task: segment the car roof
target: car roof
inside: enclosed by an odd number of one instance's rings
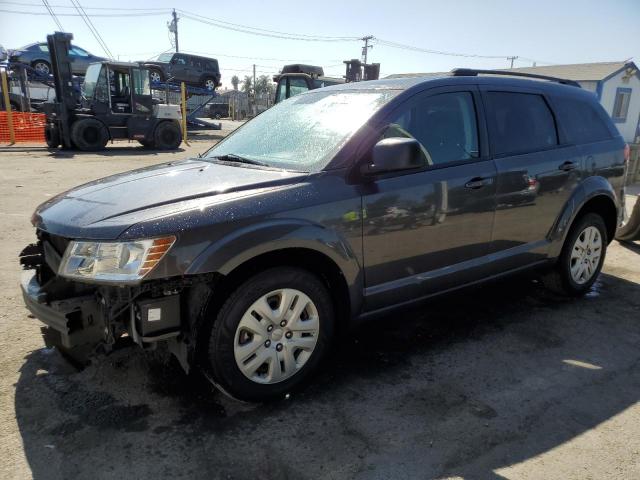
[[[389,78],[378,80],[348,83],[330,86],[323,88],[336,91],[341,90],[359,90],[363,91],[388,90],[408,90],[417,91],[442,86],[465,85],[488,85],[500,87],[511,87],[541,90],[549,94],[578,96],[590,99],[596,99],[592,93],[575,86],[564,85],[555,81],[528,79],[514,77],[493,75],[463,76],[456,76],[449,74],[396,78]]]

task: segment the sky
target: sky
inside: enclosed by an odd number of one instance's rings
[[[631,58],[640,61],[640,0],[539,0],[523,1],[421,0],[402,1],[324,0],[316,2],[271,2],[263,0],[245,0],[241,2],[199,2],[190,0],[114,1],[81,0],[81,4],[114,57],[121,60],[146,60],[165,51],[173,51],[167,26],[172,8],[180,9],[178,26],[180,50],[218,58],[224,87],[229,87],[231,77],[250,75],[254,63],[258,74],[274,75],[287,63],[308,63],[323,66],[326,75],[344,76],[343,60],[360,57],[363,42],[356,39],[368,35],[374,35],[368,61],[381,63],[381,77],[395,73],[450,71],[454,67],[509,68],[508,56],[518,56],[513,66],[531,66],[534,61],[539,65],[625,60]],[[44,40],[47,34],[59,29],[41,1],[35,0],[0,1],[0,44],[9,49]],[[97,55],[107,56],[87,25],[77,14],[71,0],[47,0],[62,26],[74,35],[74,43]],[[233,24],[299,35],[348,38],[340,41],[303,41],[250,34],[198,22],[184,15],[199,16]],[[499,58],[444,55],[393,47],[382,42],[392,42],[422,49]],[[144,11],[123,10],[132,8],[149,9]],[[7,11],[32,12],[26,15]],[[129,16],[105,16],[124,13]]]

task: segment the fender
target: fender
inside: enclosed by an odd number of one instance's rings
[[[547,237],[550,243],[549,254],[549,258],[555,258],[559,256],[561,252],[568,231],[576,217],[584,205],[590,200],[601,195],[608,198],[613,202],[617,211],[619,211],[619,200],[613,188],[606,178],[599,176],[589,176],[581,182],[567,202],[565,204],[561,213],[558,217]]]
[[[361,266],[349,243],[338,232],[308,221],[296,219],[273,219],[242,228],[217,240],[205,248],[193,261],[184,274],[191,275],[215,272],[226,275],[245,262],[263,254],[289,248],[303,248],[323,254],[335,263],[342,273],[348,286],[353,312],[358,311],[362,302],[363,280]]]

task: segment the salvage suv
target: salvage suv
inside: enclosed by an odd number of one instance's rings
[[[569,81],[544,77],[537,80],[499,76],[500,72],[459,70],[440,78],[409,78],[347,84],[310,91],[286,100],[256,117],[198,158],[158,165],[93,181],[52,198],[37,208],[32,218],[38,241],[22,251],[24,301],[31,312],[45,324],[45,341],[71,354],[102,344],[108,348],[125,336],[146,349],[164,341],[186,370],[198,369],[219,388],[240,399],[257,400],[279,397],[307,380],[325,357],[339,325],[373,317],[441,293],[530,268],[539,268],[546,283],[558,292],[573,296],[586,293],[597,277],[621,216],[628,148],[594,95]]]

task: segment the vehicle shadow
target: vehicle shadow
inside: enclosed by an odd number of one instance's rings
[[[15,408],[26,456],[34,478],[135,478],[156,476],[182,478],[439,478],[447,475],[468,478],[502,478],[496,470],[530,459],[558,447],[613,417],[640,400],[640,326],[636,320],[640,302],[640,285],[605,273],[585,299],[565,299],[549,293],[531,278],[521,277],[450,295],[422,307],[387,316],[363,326],[339,340],[333,359],[304,391],[272,404],[245,404],[228,399],[197,379],[184,375],[174,361],[161,354],[127,347],[99,360],[81,372],[76,372],[53,351],[43,349],[27,355],[17,385]]]
[[[113,146],[109,145],[104,150],[87,152],[77,150],[55,149],[49,149],[49,156],[53,158],[71,158],[80,157],[88,155],[94,156],[115,157],[136,155],[139,156],[144,156],[161,155],[165,156],[169,152],[162,150],[157,150],[146,148],[135,143]],[[184,148],[179,148],[169,153],[180,154],[186,151]]]

